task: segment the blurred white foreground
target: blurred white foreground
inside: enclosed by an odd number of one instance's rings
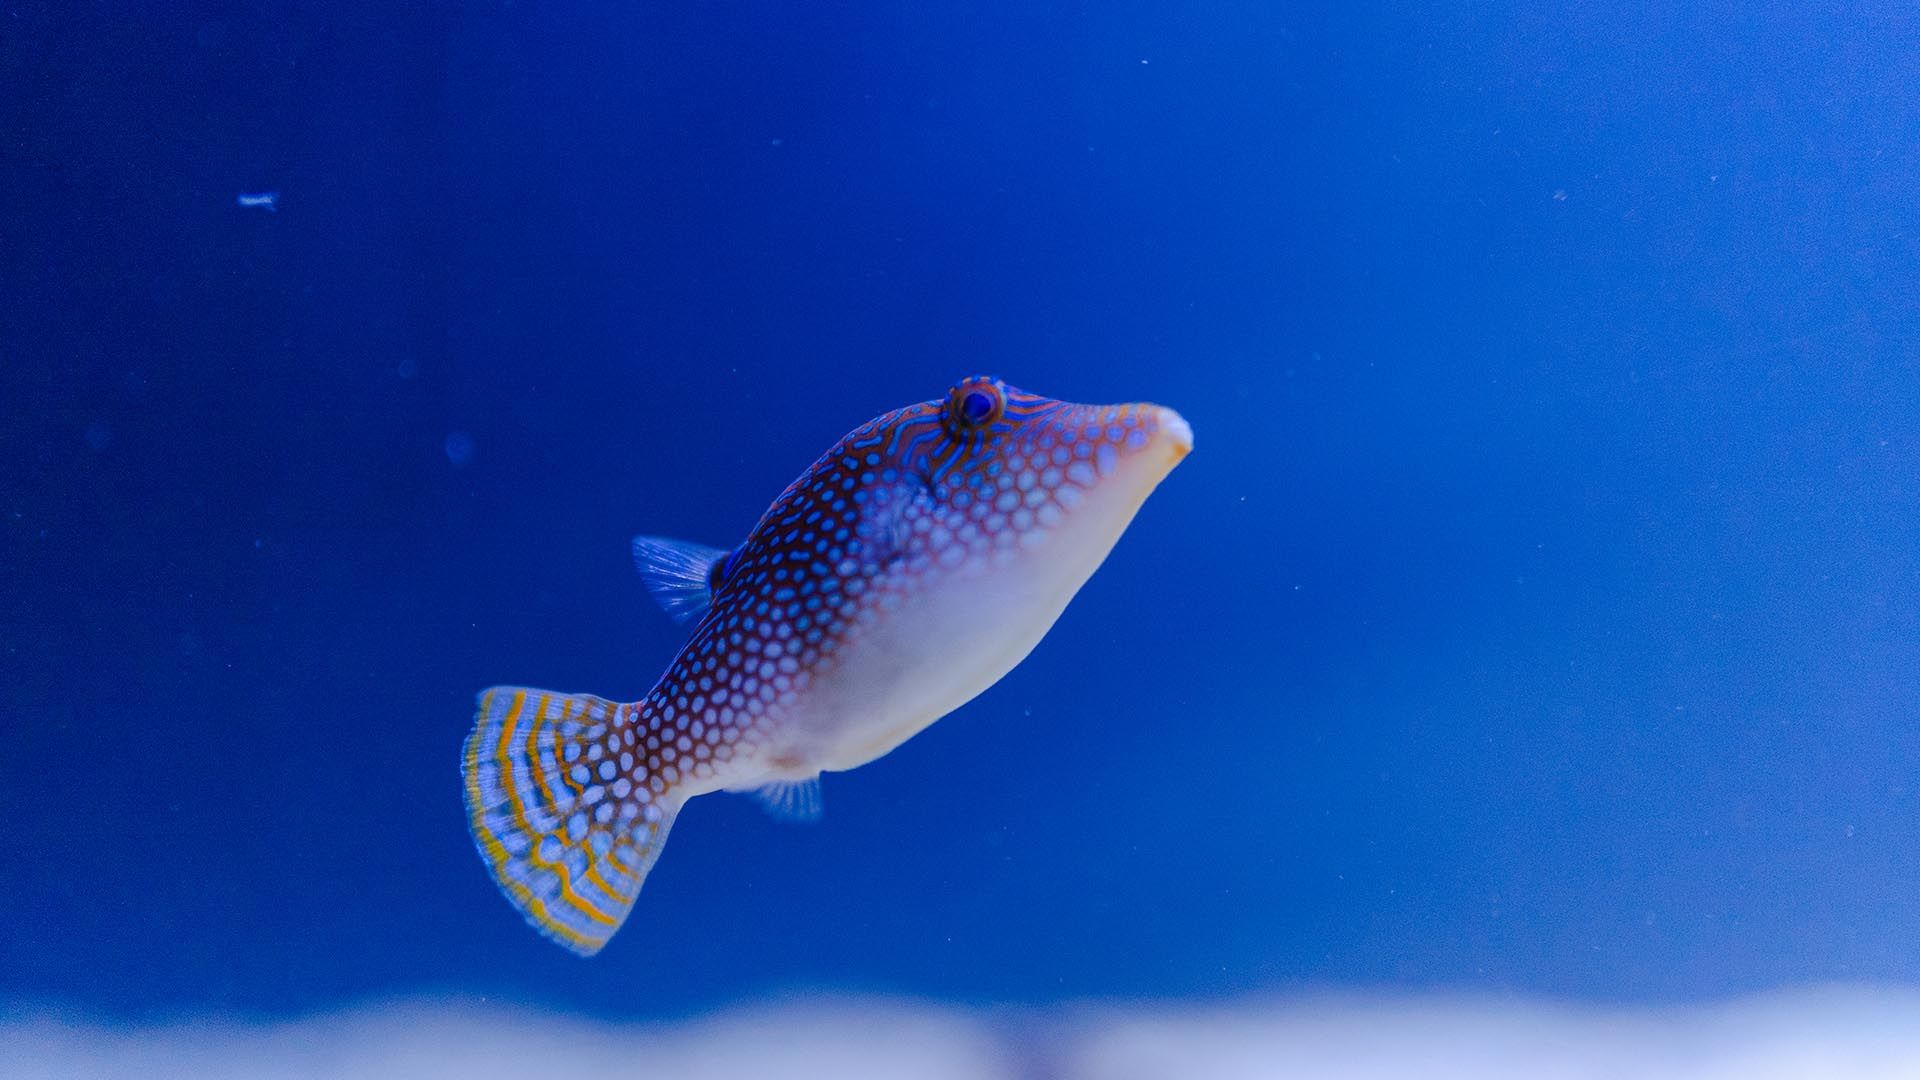
[[[704,1019],[671,1024],[613,1024],[465,1001],[407,1002],[271,1025],[201,1022],[142,1028],[91,1026],[45,1016],[0,1018],[0,1076],[249,1077],[265,1076],[524,1077],[535,1075],[812,1078],[909,1077],[919,1080],[1137,1080],[1276,1077],[1357,1078],[1709,1078],[1731,1080],[1920,1077],[1920,991],[1821,987],[1720,1004],[1654,1008],[1615,1008],[1456,998],[1321,997],[1218,1004],[1091,1005],[1045,1010],[980,1011],[882,999],[798,999],[729,1010]]]

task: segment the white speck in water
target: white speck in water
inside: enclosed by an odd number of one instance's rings
[[[241,193],[236,196],[236,204],[242,208],[263,209],[269,212],[277,212],[277,201],[279,196],[277,190],[257,193]]]

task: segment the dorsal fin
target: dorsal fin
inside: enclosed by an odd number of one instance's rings
[[[681,622],[697,621],[710,606],[716,571],[723,571],[728,551],[685,541],[637,535],[631,542],[636,566],[645,584],[663,610]]]

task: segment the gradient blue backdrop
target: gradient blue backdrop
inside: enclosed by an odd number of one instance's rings
[[[822,987],[999,1001],[1419,986],[1669,1000],[1820,980],[1920,979],[1920,49],[1910,4],[1323,4],[1072,2],[1032,4],[81,4],[0,1],[0,1003],[57,1002],[110,1013],[308,1010],[390,993],[483,993],[614,1015],[677,1015],[759,993]],[[465,834],[456,763],[476,689],[503,680],[637,697],[679,643],[627,566],[626,538],[641,531],[730,544],[792,475],[850,426],[983,369],[1054,397],[1167,402],[1192,419],[1198,444],[1031,660],[978,700],[871,768],[827,778],[821,826],[783,827],[741,799],[703,799],[682,816],[626,930],[586,963],[538,939],[495,893]],[[275,189],[277,214],[234,202]]]

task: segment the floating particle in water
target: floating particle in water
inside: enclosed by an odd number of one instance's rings
[[[87,426],[84,433],[84,439],[89,448],[97,452],[106,450],[112,443],[113,435],[111,428],[105,420],[96,420]]]
[[[472,437],[467,433],[460,431],[454,431],[447,436],[444,445],[446,456],[455,467],[463,467],[471,461],[475,449]]]
[[[418,361],[410,356],[400,360],[396,369],[396,373],[399,378],[405,380],[412,380],[418,373]]]
[[[277,212],[277,201],[279,196],[277,190],[258,193],[241,193],[236,196],[236,204],[243,208],[263,209],[269,212]]]

